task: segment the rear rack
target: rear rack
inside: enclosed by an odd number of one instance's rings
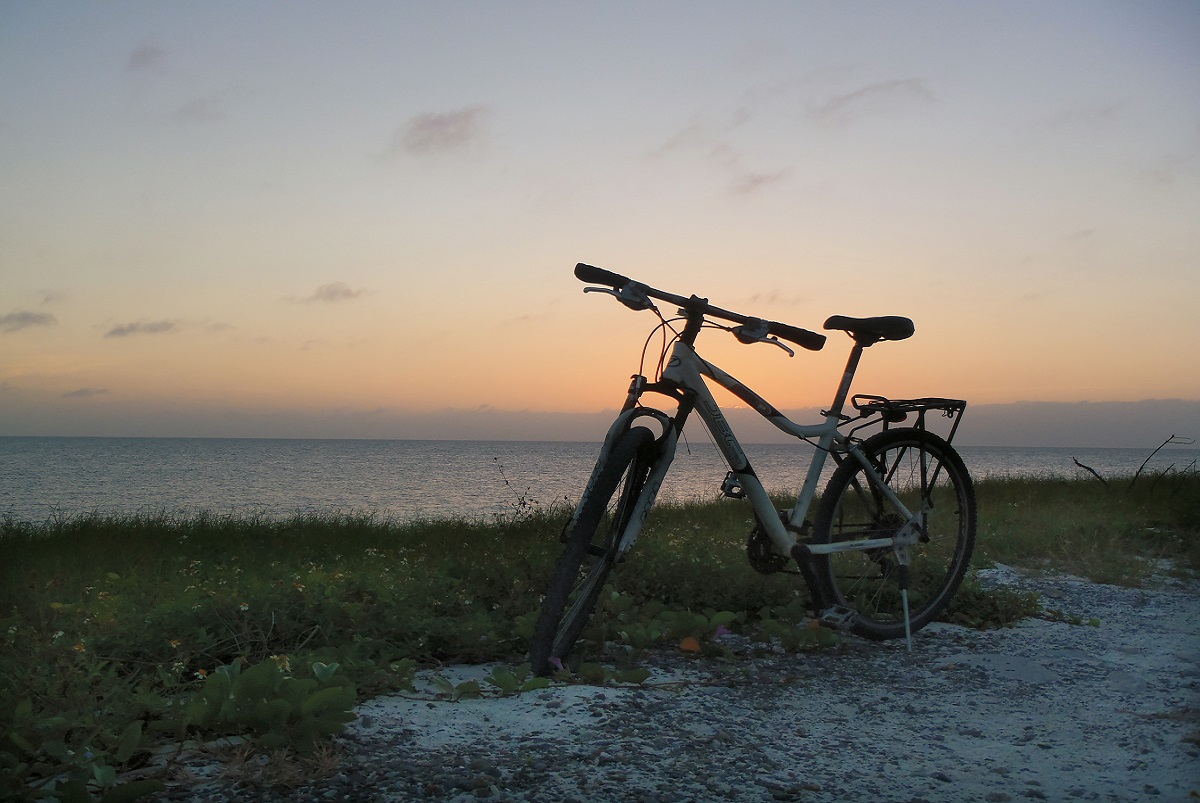
[[[850,430],[853,432],[881,421],[885,430],[892,424],[905,421],[910,413],[915,413],[917,417],[915,428],[926,430],[926,413],[930,411],[940,411],[942,416],[953,421],[946,439],[947,443],[952,441],[961,420],[961,415],[968,404],[965,400],[931,397],[915,399],[890,399],[881,396],[868,394],[857,394],[852,397],[851,402],[854,408],[859,411],[859,419],[870,419]]]

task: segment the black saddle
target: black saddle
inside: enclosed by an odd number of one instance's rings
[[[915,328],[913,321],[909,318],[897,316],[883,316],[863,318],[856,318],[838,315],[833,315],[825,321],[824,328],[828,330],[839,330],[848,332],[859,346],[868,346],[881,341],[896,341],[909,338],[914,334]]]

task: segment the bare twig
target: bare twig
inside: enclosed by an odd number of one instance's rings
[[[1090,473],[1102,483],[1105,487],[1109,487],[1107,481],[1098,473],[1092,468],[1082,463],[1072,455],[1073,462],[1079,467],[1084,469]]]
[[[1154,450],[1150,454],[1141,465],[1129,484],[1129,488],[1132,489],[1148,463],[1161,449],[1168,445],[1190,445],[1194,443],[1194,439],[1190,438],[1180,437],[1172,434],[1161,444]]]

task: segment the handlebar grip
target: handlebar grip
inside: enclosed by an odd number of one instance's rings
[[[581,263],[577,263],[573,274],[581,281],[585,283],[605,285],[615,288],[623,288],[632,281],[626,277],[601,268]]]
[[[818,351],[822,349],[826,341],[826,336],[800,328],[776,322],[769,322],[768,329],[769,333],[811,351]]]

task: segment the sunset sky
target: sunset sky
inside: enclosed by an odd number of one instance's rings
[[[1200,62],[1200,3],[1192,2],[435,2],[0,2],[0,435],[206,435],[334,437],[526,437],[539,416],[549,437],[595,437],[600,412],[618,406],[653,319],[581,290],[570,270],[581,260],[677,293],[705,295],[722,306],[817,330],[828,315],[906,314],[916,322],[915,337],[869,350],[856,389],[885,395],[953,395],[976,403],[1185,401],[1183,425],[1200,409]],[[821,354],[744,346],[716,332],[700,340],[708,356],[787,410],[827,404],[848,344],[835,332]]]

